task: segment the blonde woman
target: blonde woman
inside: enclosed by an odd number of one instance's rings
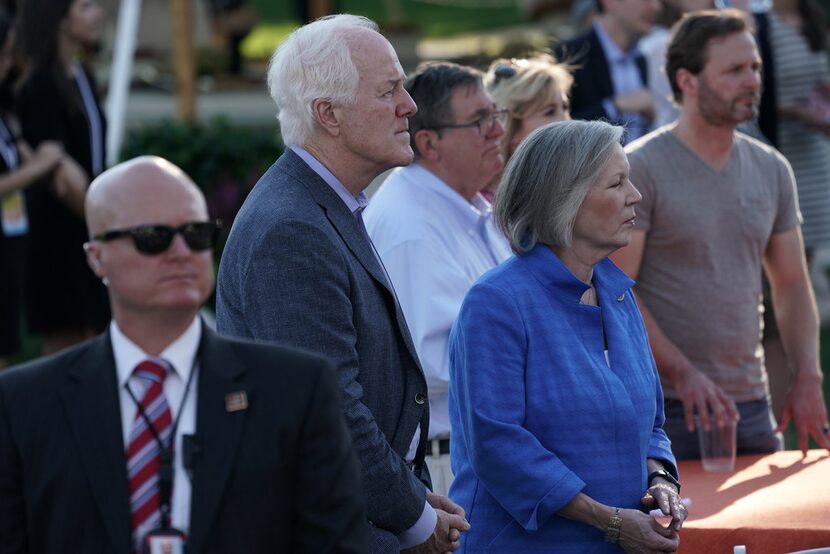
[[[570,120],[570,107],[568,97],[573,82],[573,78],[567,65],[560,63],[549,53],[540,53],[526,59],[500,59],[493,62],[485,78],[485,83],[496,105],[501,109],[506,109],[508,115],[502,140],[502,154],[505,164],[522,140],[534,130],[550,122]],[[482,192],[489,202],[493,201],[501,177],[499,173]]]

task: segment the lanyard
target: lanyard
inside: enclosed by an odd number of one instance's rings
[[[0,153],[7,167],[7,170],[10,172],[18,168],[19,164],[19,159],[14,138],[1,116],[0,118]]]
[[[165,445],[140,403],[130,388],[129,383],[125,383],[125,387],[129,395],[134,402],[140,414],[158,445],[160,450],[159,486],[161,521],[162,529],[170,529],[171,498],[174,472],[173,465],[173,453],[177,428],[188,396],[193,377],[196,372],[196,358],[194,358],[185,388],[184,394],[179,407],[176,417],[173,421],[169,444]]]

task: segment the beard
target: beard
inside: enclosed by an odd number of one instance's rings
[[[724,98],[701,76],[699,81],[698,102],[698,110],[704,120],[712,126],[736,126],[741,123],[757,118],[760,98],[760,92],[748,92],[742,93],[731,99]],[[751,104],[747,105],[746,99],[751,99]]]

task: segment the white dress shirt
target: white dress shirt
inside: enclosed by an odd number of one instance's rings
[[[127,384],[138,401],[142,399],[147,381],[133,375],[134,368],[141,362],[148,359],[161,360],[173,368],[163,383],[164,392],[174,421],[179,417],[175,438],[173,494],[171,500],[171,526],[188,534],[190,521],[191,483],[183,465],[183,453],[182,436],[195,433],[196,400],[198,385],[198,370],[193,376],[187,397],[183,398],[190,372],[196,370],[194,363],[201,337],[201,319],[197,317],[181,336],[172,343],[157,357],[150,356],[123,334],[113,319],[110,326],[112,344],[118,380],[124,448],[126,452],[134,419],[138,411],[136,403],[127,390]]]
[[[653,128],[658,128],[673,122],[679,117],[680,113],[679,107],[673,102],[673,95],[669,81],[665,71],[666,54],[671,35],[670,29],[656,25],[647,36],[640,40],[639,46],[648,63],[648,85],[655,102],[655,119],[653,123]]]
[[[600,22],[596,21],[593,26],[604,52],[608,65],[615,96],[623,96],[645,88],[637,63],[637,59],[641,54],[637,44],[624,52],[609,36]],[[603,107],[615,123],[625,126],[625,141],[630,142],[645,134],[649,129],[649,122],[642,114],[634,112],[619,112],[614,105],[612,99],[606,99],[603,103]]]
[[[384,263],[393,283],[426,375],[429,390],[430,416],[429,439],[449,437],[448,391],[449,374],[448,337],[464,297],[475,281],[485,272],[495,267],[512,255],[507,240],[494,224],[490,205],[480,194],[468,201],[436,176],[417,163],[395,170],[372,198],[364,216],[368,232]]]

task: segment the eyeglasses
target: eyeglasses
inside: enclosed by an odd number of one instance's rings
[[[464,124],[452,124],[436,126],[431,128],[433,130],[438,130],[456,128],[470,128],[477,127],[478,131],[481,136],[487,136],[492,130],[497,122],[504,126],[507,119],[507,110],[495,110],[489,114],[485,115],[473,122]]]
[[[216,244],[221,226],[221,221],[217,220],[212,222],[191,222],[175,227],[163,225],[143,225],[125,229],[112,230],[98,234],[92,238],[104,242],[126,237],[132,238],[136,250],[143,254],[150,255],[156,255],[165,252],[170,246],[176,234],[181,234],[189,248],[194,251],[203,251],[211,248]]]

